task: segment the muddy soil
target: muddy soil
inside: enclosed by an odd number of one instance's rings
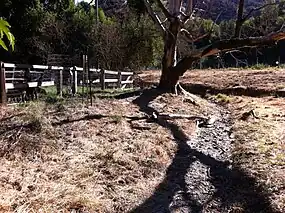
[[[229,207],[225,206],[223,208],[223,204],[215,194],[219,188],[226,187],[228,180],[226,180],[227,176],[227,171],[231,170],[231,151],[233,139],[230,136],[231,125],[229,112],[221,107],[215,106],[216,109],[212,108],[212,113],[217,119],[213,125],[209,127],[203,127],[199,128],[196,136],[187,141],[187,145],[194,151],[208,157],[213,163],[209,162],[205,162],[197,156],[193,156],[193,161],[190,165],[185,176],[186,191],[181,190],[181,189],[176,192],[170,204],[170,211],[173,212],[177,211],[180,212],[201,212],[199,211],[208,212],[227,212]],[[225,194],[221,196],[228,196]]]
[[[256,184],[255,179],[249,176],[239,168],[235,167],[231,161],[231,154],[234,142],[234,138],[231,132],[232,128],[231,115],[227,109],[221,106],[211,103],[207,113],[217,118],[212,126],[205,126],[198,128],[196,134],[191,137],[186,136],[179,128],[170,123],[162,123],[163,126],[171,130],[175,138],[178,145],[178,149],[172,163],[168,168],[165,179],[156,189],[152,196],[131,212],[147,212],[160,213],[169,212],[194,213],[203,212],[207,213],[240,212],[274,212],[271,207],[262,189]]]

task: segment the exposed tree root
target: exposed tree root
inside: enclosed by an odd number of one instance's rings
[[[216,122],[217,118],[213,116],[213,117],[198,116],[194,116],[182,114],[167,114],[163,113],[159,114],[154,112],[152,114],[152,119],[155,120],[167,120],[182,119],[195,120],[196,124],[198,128],[204,127],[210,127]]]
[[[171,114],[163,113],[159,113],[159,114],[154,112],[153,111],[152,118],[157,119],[172,120],[176,119],[180,119],[197,120],[207,120],[210,118],[203,116],[197,116],[181,114],[175,114],[169,113]]]
[[[190,102],[191,103],[195,105],[199,105],[198,102],[198,97],[196,95],[192,94],[187,91],[181,86],[179,82],[175,85],[175,94],[178,95],[180,94],[178,93],[182,93],[184,97],[182,98],[185,100]]]
[[[254,118],[258,119],[259,118],[258,115],[257,117],[255,112],[252,108],[251,110],[246,112],[242,114],[241,119],[242,120],[246,121],[244,120],[246,120],[251,116]]]

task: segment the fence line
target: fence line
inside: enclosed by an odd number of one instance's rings
[[[47,87],[56,85],[57,89],[57,94],[62,96],[63,88],[64,85],[67,85],[71,87],[72,94],[76,94],[78,89],[78,85],[85,86],[91,82],[93,86],[97,86],[103,90],[107,87],[111,85],[116,88],[125,89],[128,85],[132,86],[134,72],[117,71],[89,68],[90,74],[91,75],[87,75],[88,70],[81,67],[71,67],[53,66],[39,65],[19,64],[5,63],[1,62],[0,83],[0,104],[5,104],[7,100],[7,94],[13,90],[24,91],[28,88]],[[30,79],[26,76],[30,76]],[[33,75],[34,79],[31,79],[32,77]]]

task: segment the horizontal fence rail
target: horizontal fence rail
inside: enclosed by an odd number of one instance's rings
[[[90,87],[98,87],[103,90],[108,87],[123,89],[133,86],[133,72],[119,71],[115,71],[91,68],[89,70],[82,67],[71,67],[53,66],[39,65],[19,64],[5,63],[1,62],[0,83],[0,103],[5,104],[7,100],[7,95],[8,97],[15,93],[20,94],[27,90],[45,87],[56,86],[57,94],[62,96],[64,86],[65,87],[69,87],[72,94],[75,95],[78,91],[78,86],[84,87],[88,85]]]

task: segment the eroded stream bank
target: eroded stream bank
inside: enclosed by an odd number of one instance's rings
[[[165,122],[160,125],[170,129],[178,145],[178,150],[170,166],[168,167],[165,178],[156,189],[152,196],[132,212],[194,212],[212,212],[274,212],[271,208],[267,198],[263,193],[263,190],[257,186],[254,178],[250,177],[243,171],[234,165],[231,158],[232,151],[235,140],[232,134],[232,124],[231,114],[225,107],[211,103],[207,113],[216,118],[216,121],[210,126],[200,127],[194,136],[189,137],[178,127],[171,123]]]

